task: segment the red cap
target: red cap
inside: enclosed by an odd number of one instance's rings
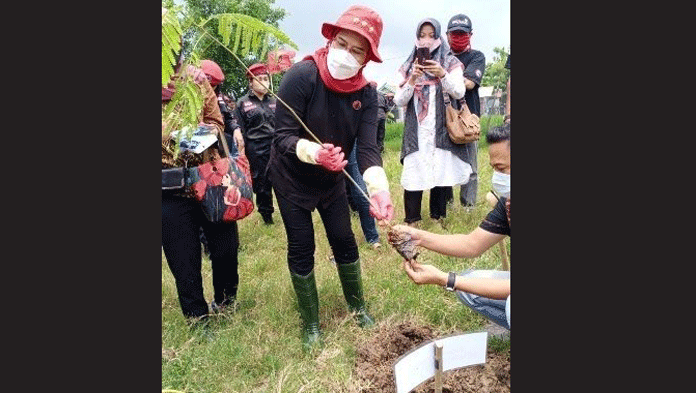
[[[215,87],[216,86],[223,82],[225,78],[224,74],[218,64],[213,61],[209,60],[201,60],[201,68],[202,70],[210,80],[211,86]]]
[[[264,63],[258,63],[254,64],[249,67],[249,71],[246,73],[247,77],[251,78],[251,73],[255,76],[257,76],[263,74],[268,74],[269,72],[268,68],[267,67]]]
[[[368,59],[379,63],[383,62],[378,52],[378,48],[383,27],[382,19],[375,11],[368,7],[360,5],[354,5],[350,7],[340,16],[335,24],[327,23],[323,23],[322,28],[322,35],[329,40],[333,39],[338,32],[342,29],[347,29],[355,32],[366,38],[370,45],[370,55]]]

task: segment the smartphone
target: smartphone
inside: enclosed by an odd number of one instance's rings
[[[416,48],[416,52],[415,56],[416,60],[420,65],[424,65],[426,60],[430,60],[431,59],[430,55],[430,51],[429,48],[425,47],[419,47],[421,48]]]

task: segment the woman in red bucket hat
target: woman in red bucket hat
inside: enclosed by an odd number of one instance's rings
[[[361,73],[368,61],[382,62],[378,50],[382,29],[382,18],[371,8],[356,5],[348,8],[335,23],[324,23],[321,32],[328,41],[326,45],[294,65],[284,75],[277,95],[286,102],[322,143],[318,143],[304,129],[285,106],[276,106],[276,125],[268,170],[286,231],[288,243],[287,257],[292,284],[296,293],[303,325],[303,342],[306,349],[320,341],[318,297],[314,272],[314,254],[315,248],[312,212],[315,208],[319,211],[334,257],[345,298],[359,325],[365,327],[373,325],[374,321],[367,312],[364,300],[358,247],[352,230],[342,169],[348,164],[346,158],[357,142],[357,160],[372,203],[370,212],[376,219],[390,221],[393,217],[393,207],[389,191],[389,186],[376,140],[378,105],[376,91]]]

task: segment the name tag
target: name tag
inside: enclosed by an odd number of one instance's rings
[[[247,101],[245,103],[244,101],[243,109],[246,113],[247,112],[257,107],[253,102]]]

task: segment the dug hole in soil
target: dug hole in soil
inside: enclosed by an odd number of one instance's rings
[[[367,388],[361,389],[363,393],[382,392],[396,392],[394,377],[393,366],[399,357],[424,343],[438,337],[431,327],[417,325],[411,322],[404,322],[396,325],[382,326],[370,340],[358,348],[355,367],[357,376]],[[443,392],[471,392],[510,393],[510,367],[509,352],[498,353],[489,349],[486,358],[486,363],[482,365],[477,365],[449,371],[443,373]],[[434,380],[431,378],[415,388],[412,392],[421,393],[434,392]]]

